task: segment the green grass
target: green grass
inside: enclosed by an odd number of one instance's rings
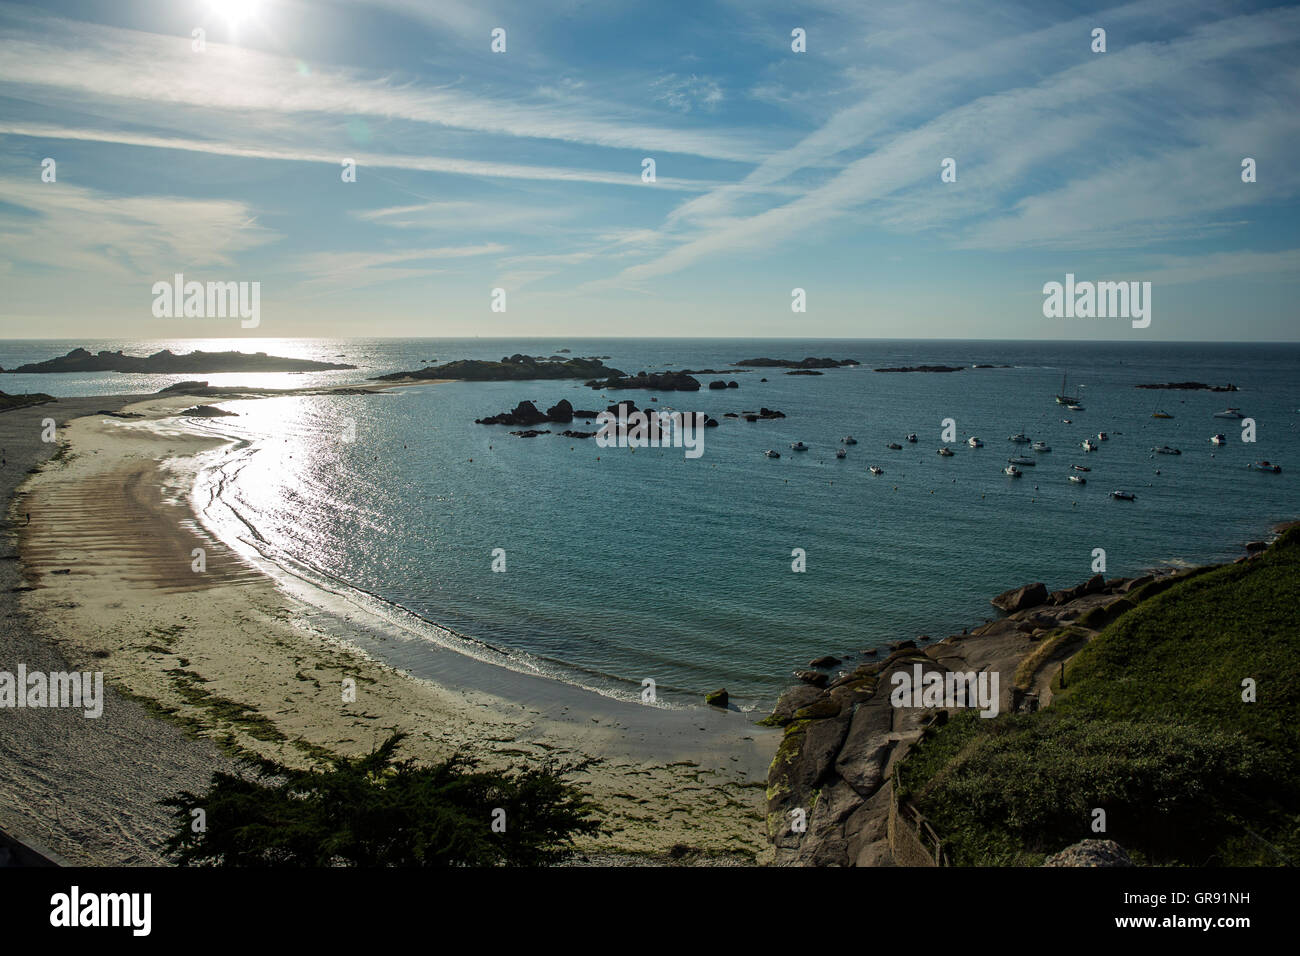
[[[1055,685],[1052,706],[1038,713],[985,719],[963,713],[919,742],[899,770],[903,790],[931,819],[957,863],[972,865],[1034,864],[1046,855],[1087,837],[1110,837],[1147,862],[1189,865],[1269,865],[1300,860],[1300,774],[1297,770],[1300,658],[1300,532],[1297,528],[1252,562],[1210,569],[1134,595],[1136,607],[1114,620],[1066,666],[1066,688]],[[1107,832],[1095,834],[1089,826],[1094,808],[1106,810]],[[1244,678],[1256,681],[1257,703],[1242,702]]]

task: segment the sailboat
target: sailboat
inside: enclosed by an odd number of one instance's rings
[[[1066,386],[1068,373],[1063,372],[1063,376],[1061,390],[1054,398],[1058,404],[1069,406],[1077,405],[1081,399],[1077,397],[1068,396]]]

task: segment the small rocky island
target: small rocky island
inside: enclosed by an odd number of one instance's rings
[[[964,369],[960,366],[930,365],[918,365],[920,366],[890,367],[877,368],[873,371],[880,372],[893,372],[897,373],[914,372],[929,372],[934,373],[957,372]]]
[[[588,387],[601,390],[644,389],[662,391],[698,391],[701,386],[699,380],[688,374],[681,372],[648,373],[643,371],[634,376],[629,376],[619,373],[605,379],[590,380],[585,383]]]
[[[518,426],[532,426],[547,423],[567,424],[576,419],[595,419],[602,413],[592,410],[575,410],[567,399],[562,399],[543,413],[532,401],[521,401],[513,410],[475,420],[475,424]],[[629,401],[608,406],[605,411],[624,420],[637,411],[635,404]],[[659,425],[653,409],[645,409],[646,414],[651,416],[647,424],[648,437],[659,438]],[[583,439],[595,437],[598,431],[566,430],[558,434],[564,437]],[[535,437],[539,435],[553,433],[548,430],[526,429],[509,432],[516,437]],[[709,416],[705,415],[704,427],[717,427],[719,423]],[[622,425],[611,423],[611,435],[624,433]]]
[[[861,365],[857,360],[807,357],[801,360],[762,358],[756,358],[737,361],[735,365],[741,367],[766,367],[812,370]]]
[[[1214,392],[1235,392],[1239,390],[1236,385],[1230,384],[1219,386],[1214,386],[1199,382],[1181,382],[1179,383],[1149,384],[1140,384],[1134,387],[1141,389],[1164,390],[1204,390]]]
[[[171,374],[193,373],[286,372],[342,370],[356,369],[354,365],[319,362],[312,360],[270,356],[263,352],[245,353],[234,351],[215,353],[199,351],[177,354],[165,349],[148,356],[129,356],[122,351],[93,353],[83,348],[75,348],[63,356],[37,363],[30,363],[5,371],[18,374],[40,374],[78,372],[105,372]]]
[[[599,358],[552,358],[528,356],[516,353],[497,362],[481,360],[459,360],[410,371],[375,376],[374,381],[440,380],[491,381],[585,379],[595,375],[623,376],[621,371],[604,365]]]

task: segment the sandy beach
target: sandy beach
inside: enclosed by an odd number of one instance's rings
[[[588,854],[662,854],[681,844],[705,856],[750,861],[765,853],[763,796],[767,769],[779,736],[737,713],[701,707],[670,709],[618,700],[438,648],[339,594],[318,595],[304,582],[287,583],[207,534],[188,505],[196,455],[221,445],[218,439],[196,432],[175,414],[196,403],[189,395],[146,396],[121,408],[139,419],[90,414],[59,428],[64,451],[21,486],[22,505],[11,505],[25,589],[15,596],[33,640],[78,666],[104,670],[105,682],[124,693],[109,700],[97,732],[136,720],[135,748],[156,753],[156,739],[175,737],[186,757],[158,789],[203,787],[209,772],[243,751],[301,766],[323,753],[365,753],[396,729],[408,733],[404,754],[434,761],[460,749],[493,766],[598,757],[598,763],[574,778],[600,806],[604,834],[581,847]],[[19,778],[8,780],[5,811],[61,853],[59,827],[37,823],[58,813],[57,802]],[[156,862],[162,820],[155,813],[128,853],[124,841],[105,838],[77,858],[90,863]],[[115,801],[115,814],[151,814],[136,798]],[[122,765],[114,784],[127,786],[138,769]],[[344,680],[355,680],[356,701],[344,702]],[[194,549],[203,549],[206,569],[194,571]],[[94,408],[116,409],[100,398]],[[222,402],[236,412],[242,401]]]

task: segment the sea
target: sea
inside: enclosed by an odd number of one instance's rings
[[[439,633],[504,653],[511,665],[621,697],[636,697],[649,680],[665,700],[686,705],[723,686],[739,710],[765,710],[810,660],[828,653],[851,663],[893,641],[950,635],[995,616],[991,595],[1036,580],[1053,589],[1079,584],[1103,564],[1107,578],[1234,559],[1278,522],[1300,518],[1300,345],[780,339],[281,339],[0,341],[3,368],[64,354],[75,345],[134,353],[240,350],[355,364],[355,371],[253,375],[2,374],[0,390],[62,396],[151,392],[188,377],[223,385],[287,388],[346,383],[457,359],[499,359],[507,354],[595,356],[626,372],[719,368],[738,388],[695,392],[597,391],[576,380],[422,384],[371,395],[315,395],[220,403],[238,416],[194,422],[194,427],[229,439],[197,469],[193,499],[209,532],[258,555],[286,575],[349,589]],[[531,400],[542,410],[562,399],[591,410],[622,400],[667,411],[705,412],[722,424],[705,432],[703,455],[690,459],[681,448],[604,448],[557,432],[596,427],[579,421],[528,439],[474,421]],[[861,362],[806,377],[775,368],[741,370],[732,363],[751,358],[801,359],[810,355]],[[1142,390],[1137,384],[1187,381],[1237,385],[1236,392]],[[957,372],[878,372],[877,367],[960,365]],[[1018,479],[1003,474],[1009,456],[1035,458]],[[787,417],[750,422],[726,414],[778,409]],[[1020,432],[1052,448],[1037,452],[1008,440]],[[1055,401],[1063,382],[1082,407],[1071,411]],[[1278,463],[1280,475],[1248,468],[1259,459]],[[1250,422],[1214,417],[1232,406]]]

